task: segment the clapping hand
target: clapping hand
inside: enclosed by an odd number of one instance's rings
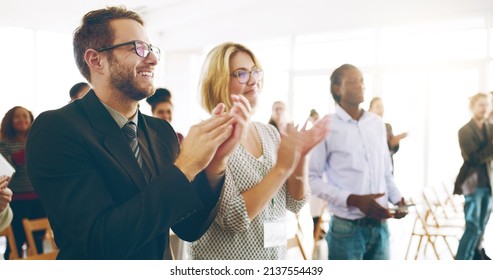
[[[308,154],[311,150],[313,148],[324,139],[329,131],[330,117],[327,115],[315,122],[312,128],[306,131],[306,125],[307,127],[308,119],[304,124],[300,132],[303,141],[302,143],[303,147],[302,148],[302,155],[304,156]]]
[[[7,208],[12,199],[13,194],[11,190],[7,187],[9,182],[10,177],[6,176],[1,176],[0,179],[0,212]]]

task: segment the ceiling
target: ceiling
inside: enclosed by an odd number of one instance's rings
[[[144,16],[150,34],[160,36],[166,43],[168,49],[183,49],[198,48],[224,40],[254,40],[279,36],[365,26],[371,26],[394,23],[430,20],[468,14],[487,13],[493,14],[493,1],[489,0],[349,0],[342,1],[330,0],[254,0],[242,1],[220,0],[122,0],[118,1],[106,0],[103,5],[101,0],[70,1],[62,0],[25,0],[9,1],[1,0],[0,5],[0,26],[19,26],[59,32],[71,33],[78,25],[83,14],[90,10],[112,5],[124,5],[129,9],[140,12]]]

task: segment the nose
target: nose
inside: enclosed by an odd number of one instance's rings
[[[157,65],[159,61],[158,57],[157,56],[154,52],[150,51],[149,52],[149,53],[146,58],[145,61],[150,64],[153,65]]]
[[[252,85],[258,84],[259,80],[257,80],[251,73],[249,76],[249,79],[246,84],[249,86],[254,86]],[[253,83],[251,82],[252,80],[253,82]]]

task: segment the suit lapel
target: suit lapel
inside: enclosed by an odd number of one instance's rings
[[[139,126],[141,122],[143,124],[142,128],[146,134],[148,140],[149,146],[149,151],[155,167],[157,174],[160,174],[163,168],[173,163],[176,156],[173,156],[168,145],[156,134],[155,129],[149,129],[150,125],[142,114],[139,113]],[[155,155],[160,155],[159,157],[155,157]]]
[[[135,185],[141,190],[145,188],[146,184],[145,179],[135,158],[132,152],[125,136],[123,132],[97,97],[92,89],[90,90],[80,102],[90,123],[95,130],[103,136],[103,142],[102,144],[108,152],[128,175]]]
[[[481,134],[481,129],[479,128],[478,127],[473,119],[471,119],[470,123],[469,121],[469,126],[470,126],[473,132],[475,141],[476,141],[476,144],[478,144],[482,141],[483,137]]]

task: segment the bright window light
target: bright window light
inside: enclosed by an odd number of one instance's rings
[[[36,111],[36,88],[34,82],[35,78],[34,67],[34,32],[28,29],[9,27],[5,28],[0,28],[0,38],[2,38],[2,44],[0,44],[0,60],[2,63],[2,67],[0,67],[0,83],[2,86],[2,100],[0,103],[0,118],[3,118],[4,114],[11,108],[15,106],[22,106],[34,112],[33,114],[40,113]]]

